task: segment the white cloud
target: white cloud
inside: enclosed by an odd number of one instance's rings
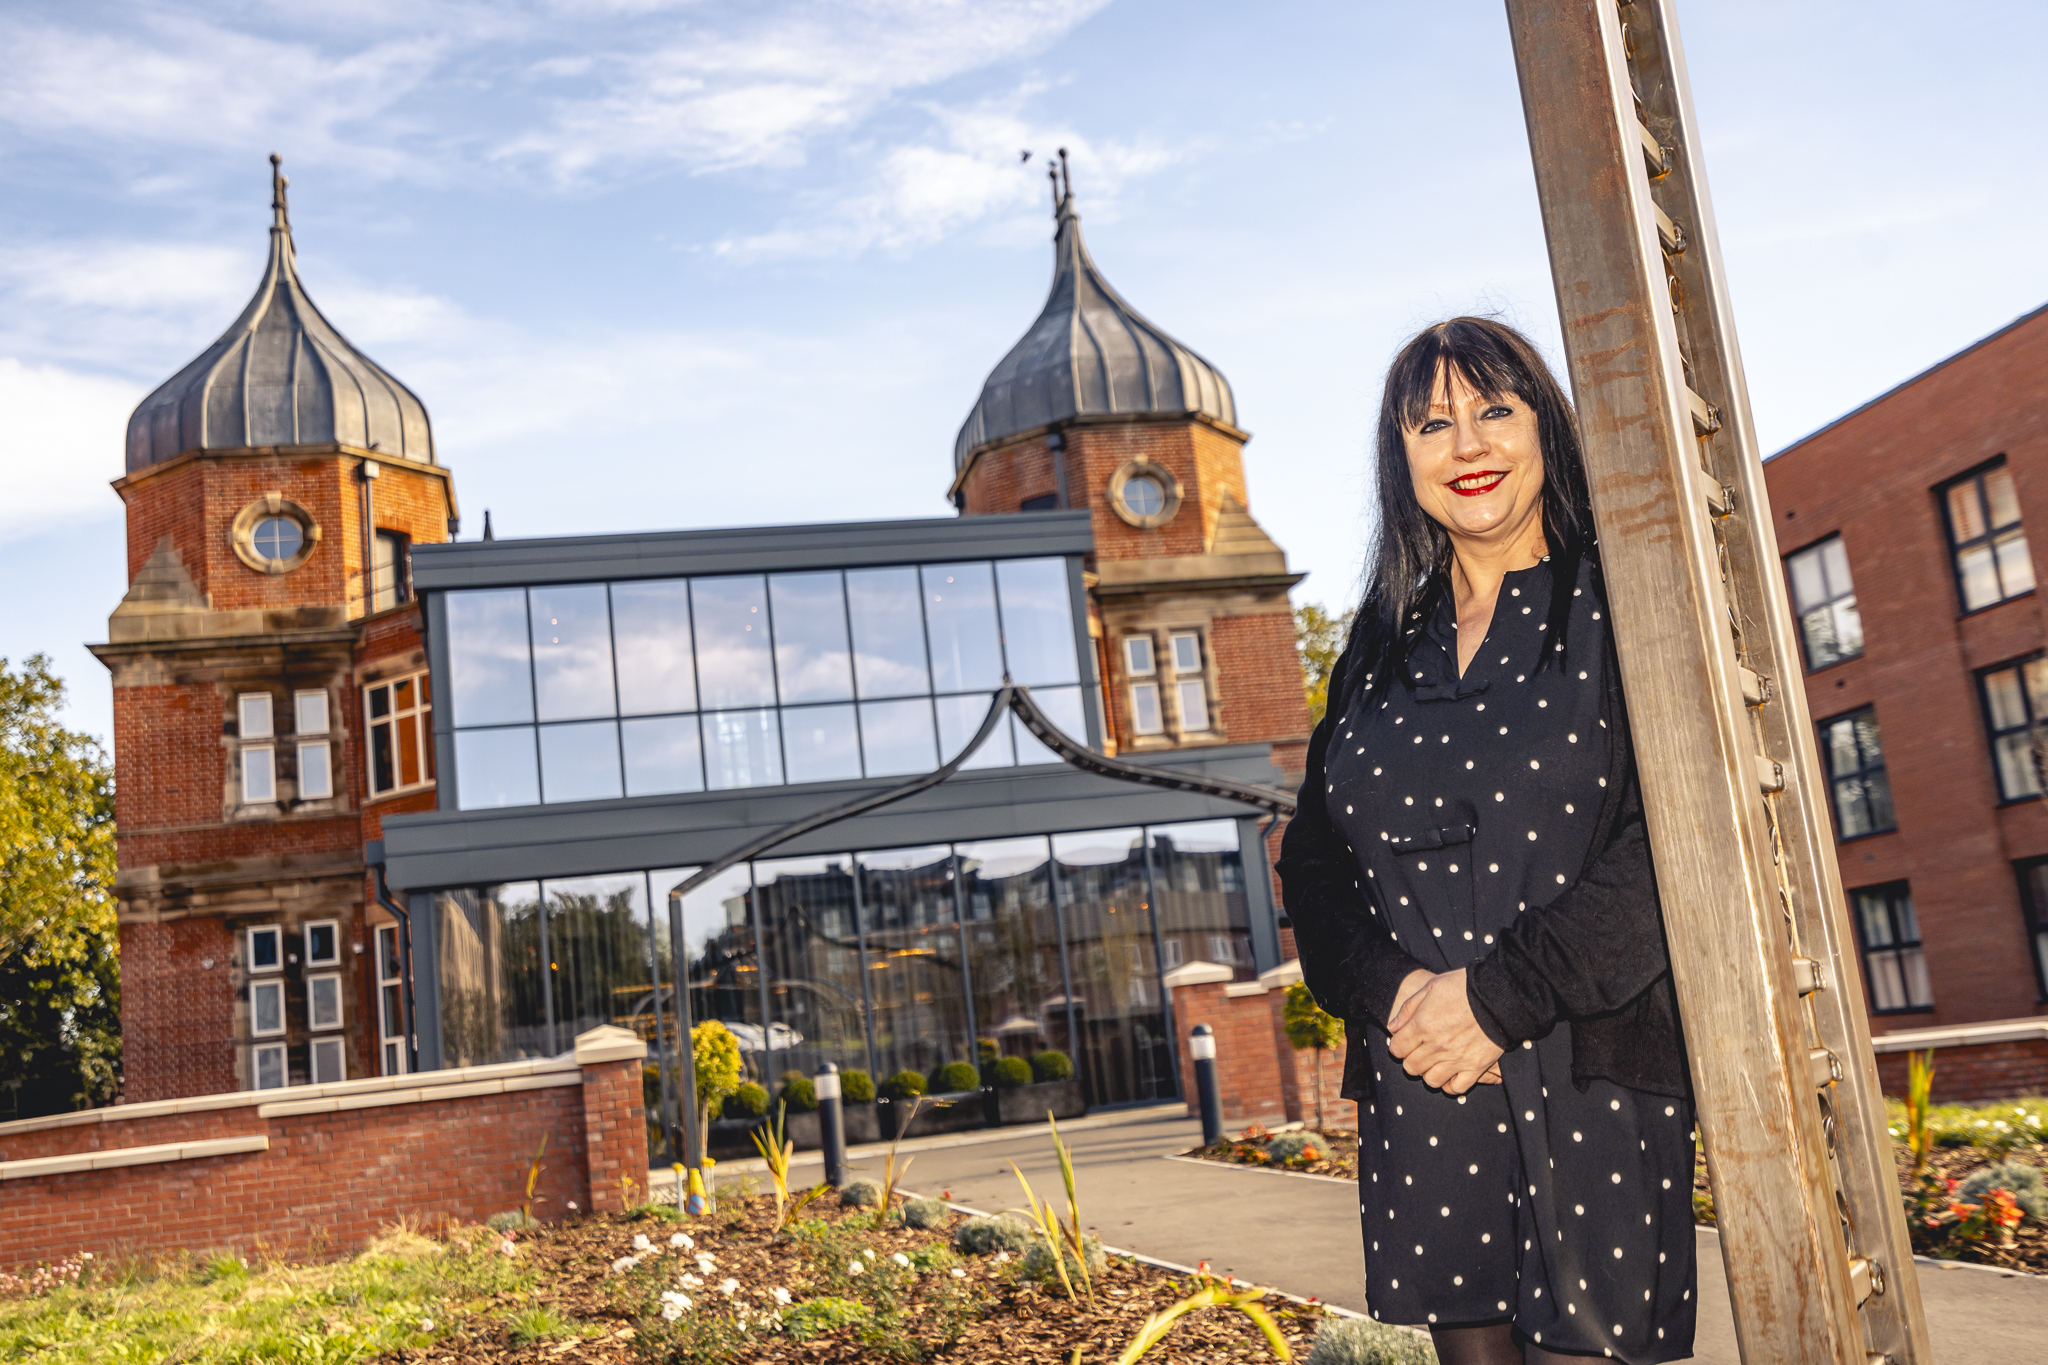
[[[107,484],[123,472],[126,420],[144,392],[139,386],[49,365],[29,365],[11,357],[0,357],[0,410],[8,414],[8,423],[0,431],[0,475],[4,475],[6,495],[0,498],[0,541],[47,532],[54,522],[104,519],[119,516],[122,504]]]

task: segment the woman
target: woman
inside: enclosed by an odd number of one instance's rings
[[[1397,355],[1387,379],[1377,430],[1379,531],[1366,592],[1306,759],[1306,779],[1278,866],[1307,984],[1350,1027],[1344,1091],[1360,1108],[1360,1200],[1372,1316],[1429,1327],[1445,1365],[1519,1365],[1593,1356],[1644,1364],[1688,1357],[1694,1329],[1693,1128],[1685,1063],[1574,419],[1566,397],[1528,340],[1499,322],[1461,317],[1424,330]]]

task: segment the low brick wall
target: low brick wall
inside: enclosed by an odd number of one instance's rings
[[[1930,1093],[1937,1103],[1980,1101],[2048,1094],[2048,1019],[2035,1018],[1934,1029],[1896,1031],[1873,1038],[1882,1088],[1887,1095],[1905,1096],[1910,1056],[1933,1048],[1935,1069]]]
[[[1284,988],[1301,978],[1297,963],[1290,961],[1250,982],[1235,982],[1229,968],[1201,961],[1168,972],[1165,981],[1173,993],[1174,1018],[1181,1032],[1182,1087],[1191,1117],[1199,1112],[1194,1067],[1184,1040],[1197,1024],[1208,1024],[1215,1034],[1219,1097],[1224,1123],[1238,1128],[1257,1122],[1268,1126],[1297,1121],[1315,1122],[1316,1064],[1313,1051],[1296,1051],[1286,1039],[1283,1023]],[[1342,1047],[1324,1052],[1322,1074],[1324,1123],[1333,1128],[1355,1128],[1355,1105],[1339,1096],[1345,1052]]]
[[[523,1203],[527,1171],[546,1137],[534,1216],[559,1218],[573,1201],[585,1210],[616,1210],[626,1199],[620,1176],[644,1182],[647,1167],[639,1072],[646,1045],[626,1030],[603,1028],[579,1036],[575,1052],[558,1059],[285,1090],[211,1095],[0,1124],[0,1267],[16,1268],[91,1250],[97,1257],[219,1251],[310,1257],[350,1253],[399,1218],[480,1220]]]

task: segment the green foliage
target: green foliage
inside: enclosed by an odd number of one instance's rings
[[[1331,1317],[1321,1323],[1306,1358],[1306,1365],[1436,1365],[1438,1358],[1427,1338],[1419,1333],[1365,1319]]]
[[[2048,1099],[2035,1096],[1971,1104],[1921,1105],[1918,1121],[1925,1146],[1952,1149],[1975,1146],[1998,1158],[2027,1145],[2048,1142]],[[1895,1098],[1887,1100],[1891,1137],[1912,1147],[1916,1120],[1910,1103]]]
[[[547,1306],[532,1306],[512,1315],[506,1321],[508,1335],[514,1346],[527,1346],[546,1339],[572,1334],[575,1326]]]
[[[957,1062],[941,1066],[931,1079],[932,1089],[939,1093],[959,1092],[979,1089],[981,1082],[980,1071],[974,1066],[965,1062]]]
[[[734,1092],[725,1098],[723,1105],[723,1115],[731,1119],[756,1119],[766,1115],[769,1105],[769,1095],[765,1088],[755,1083],[749,1082],[738,1086]]]
[[[872,1180],[859,1179],[849,1182],[840,1188],[840,1200],[843,1207],[874,1208],[880,1205],[882,1192],[880,1184]]]
[[[1043,1242],[1038,1231],[1020,1217],[1001,1214],[970,1217],[955,1231],[955,1245],[964,1253],[972,1255],[986,1255],[1001,1251],[1022,1256],[1033,1244]]]
[[[1071,1079],[1074,1073],[1071,1058],[1063,1051],[1048,1049],[1035,1054],[1031,1059],[1031,1066],[1035,1079],[1041,1083],[1059,1082]]]
[[[540,1221],[533,1218],[523,1209],[514,1209],[491,1215],[487,1220],[486,1226],[499,1231],[509,1231],[538,1226]]]
[[[1305,983],[1297,981],[1287,987],[1283,1005],[1283,1028],[1290,1043],[1295,1050],[1315,1049],[1320,1050],[1334,1049],[1344,1043],[1345,1033],[1343,1021],[1321,1009]]]
[[[943,1199],[928,1198],[906,1200],[902,1206],[903,1219],[906,1225],[912,1228],[924,1230],[945,1228],[952,1217],[952,1211]]]
[[[57,724],[65,690],[45,655],[36,654],[15,671],[0,658],[0,1120],[38,1116],[110,1103],[118,1090],[120,1061],[118,939],[111,887],[114,871],[112,769],[95,740]]]
[[[2009,1192],[2028,1217],[2037,1221],[2048,1221],[2048,1186],[2040,1169],[2024,1162],[2008,1161],[1981,1168],[1963,1179],[1959,1193],[1966,1202],[1981,1202],[1991,1190],[2002,1188]]]
[[[864,1304],[848,1299],[825,1296],[808,1300],[791,1308],[783,1317],[785,1331],[796,1341],[806,1341],[813,1337],[842,1327],[864,1325],[873,1318],[873,1310]]]
[[[1321,604],[1305,604],[1294,609],[1297,644],[1303,671],[1305,695],[1311,724],[1319,723],[1326,711],[1328,682],[1341,653],[1355,613],[1350,611],[1333,618]]]
[[[792,1070],[784,1074],[779,1097],[791,1112],[811,1112],[818,1107],[815,1084],[812,1078],[800,1072]]]
[[[1319,1134],[1296,1131],[1276,1135],[1266,1143],[1266,1152],[1277,1163],[1302,1163],[1328,1157],[1329,1145]],[[1316,1152],[1318,1156],[1310,1157],[1309,1152]]]
[[[882,1094],[893,1101],[909,1100],[927,1093],[927,1078],[915,1070],[903,1070],[888,1078],[881,1087]]]
[[[201,1259],[196,1270],[196,1278],[200,1284],[212,1284],[228,1281],[243,1282],[250,1276],[250,1268],[245,1259],[231,1253],[217,1253]]]
[[[991,1069],[993,1083],[1000,1088],[1013,1088],[1032,1083],[1034,1075],[1031,1063],[1023,1057],[1005,1056],[996,1061]]]
[[[844,1103],[863,1104],[873,1103],[876,1098],[876,1086],[870,1074],[859,1068],[840,1072],[842,1099]]]
[[[1041,1237],[1033,1239],[1024,1254],[1022,1269],[1026,1275],[1039,1280],[1057,1280],[1050,1245]],[[1099,1238],[1092,1234],[1084,1234],[1082,1239],[1087,1257],[1087,1269],[1091,1277],[1106,1268],[1106,1257]],[[1072,1246],[1062,1241],[1060,1248],[1069,1279],[1078,1285],[1080,1278],[1078,1262]]]
[[[1001,1054],[999,1046],[993,1038],[983,1037],[977,1040],[977,1057],[979,1066],[985,1068],[995,1062]]]
[[[739,1088],[742,1071],[741,1053],[737,1040],[723,1024],[715,1020],[708,1020],[692,1029],[692,1045],[697,1099],[701,1110],[708,1112]]]

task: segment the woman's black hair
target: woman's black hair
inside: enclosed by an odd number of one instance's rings
[[[1528,338],[1495,319],[1456,317],[1426,328],[1404,345],[1388,369],[1376,430],[1377,523],[1365,588],[1349,637],[1346,698],[1333,700],[1333,714],[1362,687],[1384,688],[1408,653],[1417,630],[1450,587],[1451,541],[1445,529],[1425,512],[1414,495],[1403,433],[1421,425],[1454,372],[1488,401],[1512,394],[1534,409],[1544,466],[1541,516],[1556,583],[1576,583],[1580,561],[1591,548],[1593,529],[1587,478],[1575,416],[1564,391]],[[1560,653],[1571,597],[1561,592],[1553,596],[1544,660]]]

